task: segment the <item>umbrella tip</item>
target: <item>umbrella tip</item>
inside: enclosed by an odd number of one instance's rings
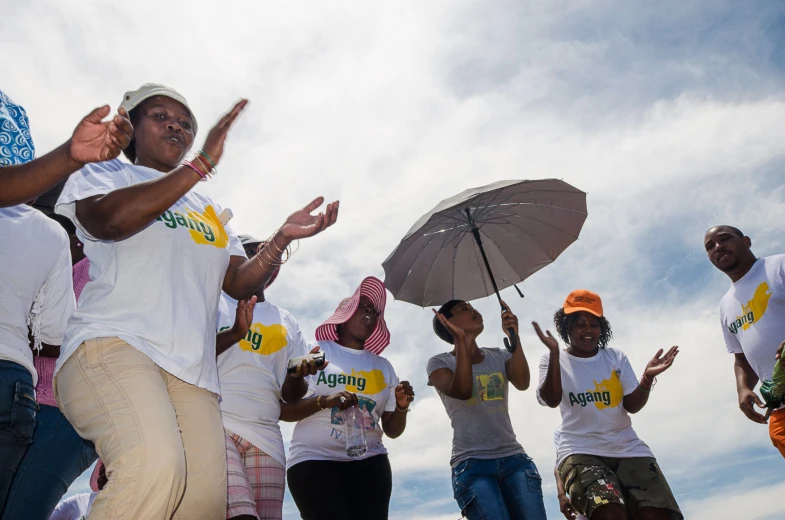
[[[524,294],[522,292],[518,287],[517,284],[513,284],[513,285],[521,298],[524,298]]]

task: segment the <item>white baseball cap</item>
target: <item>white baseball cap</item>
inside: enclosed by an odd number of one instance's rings
[[[186,107],[190,113],[193,120],[194,134],[197,130],[197,122],[194,114],[184,96],[168,86],[152,83],[148,83],[143,85],[138,89],[134,91],[125,92],[120,106],[124,108],[129,112],[140,105],[144,101],[155,96],[163,96],[168,97],[180,103]]]

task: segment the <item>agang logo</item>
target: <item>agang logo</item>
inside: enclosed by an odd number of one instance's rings
[[[316,385],[325,384],[330,388],[334,388],[338,385],[345,385],[346,390],[350,392],[363,392],[369,395],[374,395],[384,390],[387,387],[382,370],[358,371],[352,370],[350,376],[344,373],[336,374],[335,373],[327,374],[323,371],[319,372]]]
[[[167,210],[160,216],[156,220],[164,223],[167,228],[174,229],[181,227],[187,229],[195,243],[200,244],[211,245],[220,248],[225,248],[228,243],[228,237],[215,212],[213,206],[208,206],[202,215],[188,208],[185,215],[177,211]]]
[[[570,406],[578,405],[584,407],[591,403],[593,403],[597,409],[613,408],[619,405],[623,398],[623,388],[617,371],[614,370],[608,379],[605,379],[598,383],[594,381],[595,389],[577,393],[569,392]]]
[[[742,305],[742,314],[738,316],[735,320],[728,324],[728,330],[733,334],[737,334],[739,330],[747,330],[754,323],[762,318],[767,309],[769,300],[772,294],[770,290],[767,282],[763,282],[757,287],[752,299],[748,301],[747,305]]]

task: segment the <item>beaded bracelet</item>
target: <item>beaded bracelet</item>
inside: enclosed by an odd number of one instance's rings
[[[206,174],[197,168],[194,164],[187,160],[186,159],[183,163],[183,165],[184,165],[191,168],[193,170],[200,176],[201,180],[202,181],[206,181]]]

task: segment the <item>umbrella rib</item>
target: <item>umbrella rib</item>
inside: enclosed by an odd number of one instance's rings
[[[512,217],[520,219],[530,220],[539,223],[543,225],[559,232],[567,235],[575,239],[579,237],[561,229],[550,224],[531,217],[527,217],[519,215],[512,215]],[[521,227],[515,226],[517,228],[523,230]],[[508,224],[513,224],[512,222],[508,222]]]
[[[556,259],[551,257],[545,249],[541,246],[539,242],[532,237],[526,230],[514,224],[510,223],[514,228],[519,230],[532,240],[532,242],[542,251],[544,255],[552,261]],[[497,242],[486,232],[484,234],[496,245],[497,249],[501,252],[501,248]],[[516,270],[510,265],[510,266],[514,272]],[[504,258],[504,255],[501,256]]]
[[[559,206],[549,205],[545,204],[531,203],[508,203],[495,206],[493,208],[501,208],[487,218],[493,218],[500,213],[497,213],[503,211],[509,206],[528,206],[549,208],[565,212],[581,214],[585,215],[588,213],[581,211],[575,210]],[[486,222],[488,219],[474,219],[477,221],[482,222]]]
[[[434,257],[434,258],[429,267],[425,278],[425,282],[423,285],[422,300],[424,303],[427,289],[428,289],[428,280],[430,279],[431,273],[435,264],[439,257],[439,252]],[[443,250],[444,247],[452,241],[453,237],[446,236],[439,251]],[[454,233],[456,235],[460,233]]]

